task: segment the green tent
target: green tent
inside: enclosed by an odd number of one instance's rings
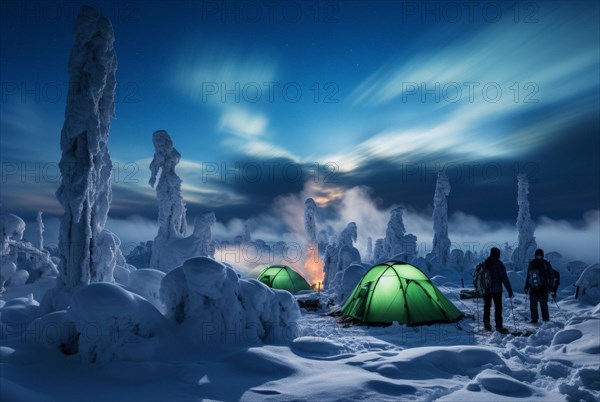
[[[312,288],[304,278],[290,267],[283,265],[273,265],[264,269],[258,277],[257,279],[271,288],[286,290],[293,294],[303,290],[309,290]]]
[[[374,266],[366,273],[344,304],[342,311],[344,316],[353,318],[363,323],[389,323],[396,321],[401,324],[418,325],[440,322],[454,322],[461,318],[463,314],[445,297],[421,270],[407,263],[398,261],[388,261]]]

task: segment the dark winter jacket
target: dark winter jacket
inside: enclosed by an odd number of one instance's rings
[[[530,273],[531,269],[536,267],[540,272],[541,281],[546,285],[541,287],[535,290],[539,292],[557,291],[554,289],[550,289],[554,282],[553,280],[554,272],[550,264],[547,260],[543,259],[535,259],[529,262],[526,278],[525,285],[525,289],[527,290],[531,289],[530,278]],[[558,287],[558,285],[555,286]]]
[[[494,257],[488,257],[485,262],[486,266],[490,268],[491,274],[491,288],[490,292],[494,293],[498,292],[502,292],[502,284],[508,290],[509,295],[513,293],[511,285],[507,275],[505,267],[503,263],[498,258]]]

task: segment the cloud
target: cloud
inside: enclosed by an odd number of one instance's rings
[[[275,81],[277,68],[273,59],[265,55],[259,55],[255,52],[241,51],[225,45],[215,46],[199,46],[192,44],[182,48],[176,63],[174,78],[177,86],[194,101],[218,107],[228,104],[232,105],[239,104],[242,96],[249,95],[249,90],[255,90],[256,86],[262,88],[266,83]]]
[[[408,59],[388,61],[353,90],[350,96],[356,107],[368,108],[372,106],[399,105],[394,110],[401,122],[379,132],[352,148],[322,159],[338,162],[342,171],[354,171],[372,157],[398,161],[408,157],[415,159],[434,156],[438,158],[459,157],[473,159],[505,158],[519,156],[549,141],[552,135],[571,127],[573,123],[597,110],[599,78],[598,55],[598,37],[582,27],[598,26],[593,13],[573,14],[571,6],[553,2],[551,7],[544,7],[537,24],[515,24],[510,18],[491,25],[472,36],[457,40],[441,49],[424,46]],[[542,120],[536,114],[543,113]],[[496,98],[496,89],[501,91]]]
[[[256,137],[264,134],[268,124],[268,119],[263,115],[253,115],[239,108],[232,108],[224,111],[220,118],[219,125],[220,131],[237,135],[244,137]]]

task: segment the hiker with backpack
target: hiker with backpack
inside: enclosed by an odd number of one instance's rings
[[[507,275],[505,266],[500,260],[500,248],[492,247],[488,258],[481,264],[476,267],[474,276],[475,288],[483,297],[484,303],[484,315],[483,319],[484,325],[484,329],[488,331],[492,329],[490,322],[491,308],[492,301],[494,302],[495,316],[495,324],[497,332],[506,333],[509,331],[503,326],[502,307],[502,290],[504,285],[508,293],[509,298],[513,298],[513,293],[511,285]]]
[[[557,272],[553,270],[549,262],[544,259],[544,251],[538,248],[535,252],[535,258],[529,263],[528,268],[525,285],[525,293],[529,295],[530,301],[531,323],[536,324],[539,318],[538,311],[538,302],[539,304],[543,321],[549,321],[548,296],[550,291],[555,298],[559,282],[556,277]]]

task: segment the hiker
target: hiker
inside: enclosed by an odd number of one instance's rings
[[[505,266],[500,260],[500,248],[492,247],[490,251],[490,255],[485,261],[485,266],[484,270],[489,271],[489,284],[483,294],[484,306],[484,314],[483,321],[485,330],[491,331],[490,319],[491,305],[493,299],[495,312],[495,324],[497,332],[508,333],[507,329],[503,327],[502,306],[502,284],[506,288],[509,298],[513,298],[513,293],[511,285],[507,275]]]
[[[539,318],[538,311],[538,302],[539,304],[543,321],[549,321],[548,299],[548,295],[551,290],[555,296],[557,284],[552,285],[554,281],[554,271],[548,261],[544,259],[544,251],[538,248],[535,252],[535,258],[529,263],[528,268],[525,285],[525,293],[529,294],[530,300],[531,323],[536,324]]]

